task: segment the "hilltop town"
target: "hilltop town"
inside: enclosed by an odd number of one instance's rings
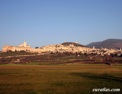
[[[13,51],[11,52],[19,51],[23,51],[33,53],[41,53],[39,54],[44,53],[52,53],[50,52],[54,53],[58,52],[60,53],[67,52],[74,53],[78,52],[76,53],[80,53],[85,54],[83,53],[90,54],[96,54],[104,56],[104,55],[117,54],[119,55],[122,54],[122,52],[121,48],[119,49],[114,49],[100,48],[101,49],[95,48],[93,45],[93,48],[90,48],[74,42],[67,42],[59,44],[45,46],[41,47],[33,48],[28,44],[26,43],[28,42],[23,42],[25,43],[20,44],[17,46],[8,46],[8,45],[3,47],[2,50],[2,52]]]
[[[54,63],[69,63],[73,62],[86,63],[98,63],[96,64],[110,62],[116,63],[121,63],[122,51],[121,49],[114,49],[100,48],[95,48],[94,46],[91,48],[80,44],[76,42],[66,42],[59,44],[49,45],[41,47],[37,47],[33,48],[26,42],[22,43],[17,46],[8,46],[8,45],[3,47],[2,52],[0,54],[0,63],[23,63],[38,62],[39,64],[44,63]]]

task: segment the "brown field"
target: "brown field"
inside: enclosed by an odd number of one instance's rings
[[[122,66],[121,64],[112,66],[110,66],[103,64],[91,64],[71,63],[67,63],[69,64],[42,65],[36,65],[23,64],[25,65],[19,64],[6,64],[0,65],[0,94],[104,94],[102,93],[111,94],[121,94],[121,92],[98,92],[96,93],[92,91],[92,89],[97,88],[105,88],[103,87],[110,88],[118,88],[122,89]]]

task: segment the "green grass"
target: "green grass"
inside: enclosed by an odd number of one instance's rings
[[[51,65],[33,65],[11,64],[7,64],[5,65],[0,65],[0,94],[99,94],[92,92],[93,87],[94,88],[105,88],[103,87],[110,88],[118,88],[122,89],[122,65],[118,65],[114,66],[111,67],[103,64],[71,64]],[[109,93],[112,94],[121,94],[120,92],[116,93]],[[110,94],[108,93],[103,93],[105,94]],[[103,94],[102,93],[98,93],[101,94]]]

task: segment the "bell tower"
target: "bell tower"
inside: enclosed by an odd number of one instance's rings
[[[27,47],[27,44],[24,40],[23,46],[26,47]]]

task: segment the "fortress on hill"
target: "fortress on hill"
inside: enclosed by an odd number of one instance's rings
[[[16,51],[24,51],[34,53],[48,53],[52,52],[54,53],[58,52],[60,53],[67,52],[74,53],[78,52],[79,54],[79,52],[85,54],[83,53],[92,54],[90,53],[95,54],[106,55],[106,54],[108,55],[116,53],[122,53],[122,52],[121,50],[109,49],[104,48],[98,49],[94,48],[96,47],[90,48],[89,48],[80,44],[72,42],[67,42],[60,44],[51,45],[45,46],[38,48],[30,48],[32,47],[25,42],[17,46],[4,46],[2,50],[2,52],[13,51],[13,52]]]

